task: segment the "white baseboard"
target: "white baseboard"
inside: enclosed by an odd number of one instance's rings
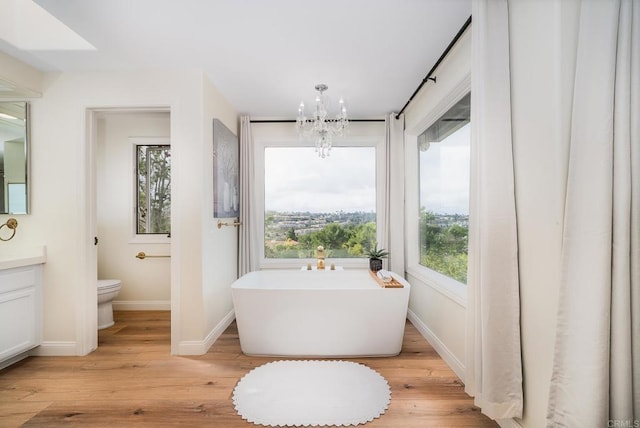
[[[77,342],[57,341],[44,341],[38,346],[6,360],[0,363],[0,369],[2,369],[18,362],[21,360],[31,356],[77,356],[82,354],[77,352],[76,345],[77,347]]]
[[[496,421],[501,428],[523,428],[521,424],[516,421],[516,420],[512,418],[510,419],[502,419],[496,420]]]
[[[0,370],[1,370],[14,364],[30,356],[31,356],[31,351],[26,351],[22,353],[13,357],[7,359],[1,362],[0,363]]]
[[[164,310],[171,310],[171,302],[168,300],[152,300],[148,301],[113,301],[112,304],[114,310],[123,311],[132,311],[137,310],[141,311]]]
[[[77,342],[73,341],[44,341],[37,347],[32,350],[30,355],[35,356],[73,356],[82,355],[77,352]]]
[[[181,341],[178,346],[178,355],[201,355],[206,353],[213,344],[221,335],[226,329],[235,319],[235,313],[233,309],[211,330],[204,340],[198,341]]]
[[[465,382],[465,367],[451,351],[446,346],[428,327],[414,312],[409,309],[407,315],[409,320],[436,351],[463,382]]]

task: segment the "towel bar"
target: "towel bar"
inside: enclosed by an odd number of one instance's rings
[[[135,257],[142,260],[146,258],[169,258],[172,256],[168,255],[148,255],[144,252],[138,252],[136,256]]]
[[[230,226],[237,227],[243,224],[239,221],[235,221],[231,223],[225,222],[220,221],[222,220],[218,220],[217,226],[219,230],[223,226]]]

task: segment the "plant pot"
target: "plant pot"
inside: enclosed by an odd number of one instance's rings
[[[382,269],[382,259],[376,258],[370,258],[369,260],[370,270],[374,272],[376,272]]]

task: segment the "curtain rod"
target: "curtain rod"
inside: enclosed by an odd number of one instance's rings
[[[398,120],[400,116],[408,106],[416,95],[425,84],[430,80],[436,82],[436,77],[432,77],[432,75],[437,68],[447,55],[462,35],[472,22],[472,18],[470,15],[469,17],[447,47],[423,80],[421,82],[417,88],[400,111],[396,116]]]
[[[250,123],[296,123],[296,120],[291,119],[287,120],[286,119],[284,120],[250,120]],[[349,122],[385,122],[385,119],[348,119]]]

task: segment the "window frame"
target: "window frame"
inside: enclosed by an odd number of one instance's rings
[[[131,149],[131,175],[130,198],[131,204],[129,225],[131,237],[128,243],[135,244],[162,244],[171,242],[170,234],[160,233],[138,234],[137,228],[138,214],[137,188],[138,184],[137,169],[137,146],[145,145],[148,146],[171,146],[169,137],[129,137],[129,141]]]
[[[271,126],[263,132],[254,132],[255,187],[257,228],[258,238],[255,242],[259,249],[259,269],[299,269],[309,263],[315,264],[316,258],[302,258],[298,259],[286,258],[271,259],[265,257],[264,227],[265,213],[265,199],[264,185],[265,163],[264,155],[266,148],[283,147],[314,147],[312,142],[302,141],[295,135],[295,130],[292,124],[286,122],[285,126]],[[376,229],[377,241],[380,242],[384,214],[385,194],[384,196],[386,168],[386,163],[384,159],[385,144],[384,133],[384,123],[377,124],[380,128],[369,125],[369,129],[365,129],[366,125],[350,123],[347,136],[334,138],[332,147],[375,147],[376,171]],[[327,262],[346,268],[368,268],[368,258],[332,258]],[[269,126],[265,124],[260,127]]]
[[[419,233],[420,186],[418,136],[424,132],[444,114],[466,95],[471,92],[471,79],[469,73],[454,87],[442,96],[441,100],[428,112],[416,126],[405,131],[405,186],[406,194],[414,197],[407,197],[405,202],[406,246],[406,252],[407,274],[413,276],[437,290],[462,306],[466,308],[467,292],[467,285],[427,267],[420,264]],[[470,202],[473,197],[470,185]]]

